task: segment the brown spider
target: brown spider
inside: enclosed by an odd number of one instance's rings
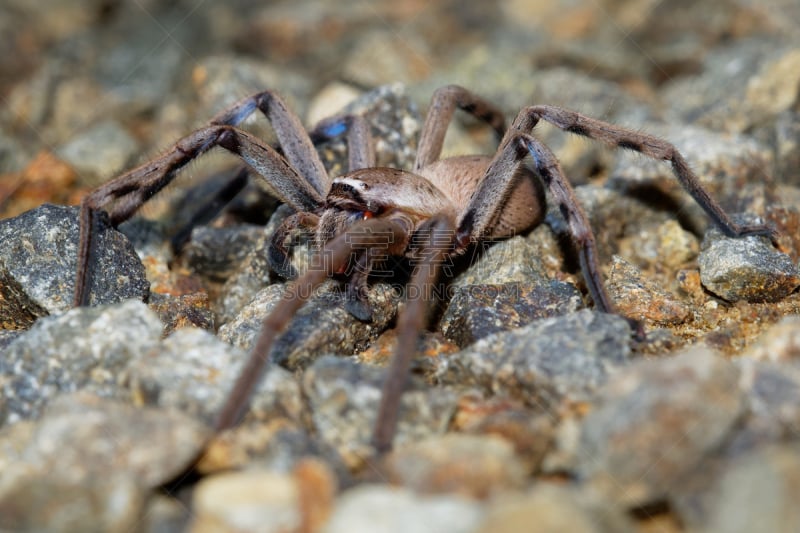
[[[164,155],[97,188],[81,202],[81,229],[74,305],[85,305],[94,218],[106,205],[112,226],[129,218],[146,201],[169,183],[184,165],[217,145],[235,154],[265,179],[272,194],[296,210],[275,233],[269,250],[272,263],[286,274],[292,274],[283,240],[294,227],[314,232],[319,268],[311,268],[295,282],[297,290],[289,290],[264,323],[251,354],[219,416],[215,429],[221,430],[237,424],[264,369],[272,343],[315,287],[330,275],[343,272],[355,263],[359,267],[346,276],[347,311],[365,321],[372,315],[364,291],[372,265],[388,256],[410,257],[415,267],[408,286],[422,297],[410,299],[398,319],[398,341],[385,384],[372,442],[379,452],[390,448],[397,422],[398,408],[419,332],[425,325],[431,289],[443,261],[482,239],[507,237],[540,224],[545,213],[544,186],[549,189],[570,229],[590,295],[598,309],[610,313],[615,311],[601,279],[595,242],[585,214],[553,153],[530,132],[541,119],[563,130],[670,162],[677,179],[728,236],[774,235],[769,225],[736,225],[703,188],[676,147],[665,141],[556,107],[539,105],[523,108],[507,131],[501,110],[459,86],[447,86],[435,91],[422,131],[413,172],[375,166],[370,131],[363,118],[346,115],[324,120],[310,135],[278,96],[268,90],[244,99],[211,120],[209,125],[186,136]],[[445,135],[456,107],[487,122],[503,138],[494,156],[463,156],[439,160]],[[347,135],[350,169],[343,176],[330,180],[311,140],[328,138]],[[236,126],[258,109],[271,121],[283,154]],[[532,155],[534,171],[524,161]]]

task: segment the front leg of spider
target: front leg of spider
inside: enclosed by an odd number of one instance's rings
[[[180,170],[190,162],[216,147],[224,148],[240,158],[265,179],[266,185],[275,196],[298,211],[313,212],[321,206],[329,185],[329,179],[322,164],[300,122],[277,95],[268,90],[241,100],[211,120],[208,126],[199,129],[180,140],[162,156],[138,167],[96,188],[82,200],[80,210],[80,232],[73,306],[87,305],[89,297],[90,268],[92,261],[94,226],[98,213],[103,210],[107,211],[110,223],[115,226],[130,218],[141,206],[175,179]],[[267,143],[235,127],[258,110],[269,119],[276,133],[284,155],[280,154]]]

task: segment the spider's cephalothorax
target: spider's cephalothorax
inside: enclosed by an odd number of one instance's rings
[[[279,272],[290,278],[295,272],[287,260],[287,236],[297,229],[313,235],[321,268],[311,268],[296,281],[305,290],[289,291],[265,320],[251,355],[220,414],[216,429],[228,428],[239,422],[262,372],[274,339],[287,325],[309,291],[330,275],[348,271],[346,307],[356,317],[367,321],[372,316],[363,291],[373,262],[389,255],[415,258],[410,283],[422,297],[409,300],[397,322],[398,342],[384,388],[372,442],[380,452],[389,448],[395,431],[399,401],[419,332],[424,326],[432,286],[444,259],[483,239],[506,237],[539,224],[545,212],[544,189],[548,189],[567,223],[594,306],[605,312],[615,312],[600,275],[596,246],[588,221],[553,153],[530,132],[541,119],[561,129],[670,163],[677,179],[728,236],[765,235],[775,238],[770,227],[762,224],[742,225],[735,223],[705,191],[675,146],[658,138],[609,124],[565,109],[542,105],[525,107],[506,131],[503,114],[491,104],[456,85],[436,90],[423,127],[413,171],[376,167],[369,128],[362,117],[346,115],[327,119],[308,134],[282,100],[269,90],[244,99],[211,120],[209,125],[184,137],[168,153],[95,189],[81,203],[81,229],[74,305],[85,304],[90,263],[93,219],[104,208],[115,225],[129,218],[142,204],[168,184],[185,164],[218,145],[238,156],[265,181],[269,191],[296,211],[274,232],[269,251],[270,261]],[[457,107],[487,122],[502,139],[494,156],[468,156],[440,159],[446,130]],[[349,172],[331,181],[310,139],[318,140],[346,134],[348,144]],[[271,121],[283,154],[236,126],[258,110]],[[355,262],[362,268],[348,269]]]

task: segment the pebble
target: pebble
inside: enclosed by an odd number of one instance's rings
[[[140,409],[85,393],[78,393],[61,397],[50,405],[40,420],[27,426],[17,425],[4,429],[0,436],[0,462],[4,465],[0,491],[0,527],[11,530],[65,531],[116,530],[135,529],[142,519],[146,500],[151,491],[180,473],[199,452],[207,437],[207,428],[176,412]],[[8,454],[9,449],[20,450],[15,454]]]
[[[690,314],[690,309],[682,302],[659,286],[656,282],[646,279],[637,267],[618,256],[613,256],[610,272],[607,281],[607,289],[616,306],[616,311],[626,317],[658,325],[677,324],[684,322]]]
[[[307,460],[289,474],[279,474],[267,471],[251,470],[214,475],[201,481],[193,492],[193,517],[189,530],[197,533],[208,533],[234,531],[282,532],[293,531],[318,531],[330,513],[336,489],[333,476],[325,464],[318,461]]]
[[[756,450],[734,462],[722,475],[710,492],[709,514],[698,521],[687,524],[697,531],[724,531],[734,533],[754,531],[792,531],[800,521],[800,513],[796,505],[796,491],[800,481],[800,451],[795,443],[779,446],[771,446]]]
[[[329,353],[352,354],[382,332],[397,312],[398,294],[387,285],[377,284],[369,290],[369,301],[373,309],[372,322],[362,322],[345,310],[342,304],[343,294],[340,285],[333,281],[328,281],[320,287],[313,298],[303,306],[291,320],[288,329],[277,339],[270,356],[273,361],[291,370],[308,367],[319,355]],[[258,293],[236,318],[221,327],[218,334],[221,339],[247,351],[251,350],[265,318],[272,310],[286,290],[296,290],[292,285],[271,285]]]
[[[653,226],[645,226],[636,234],[620,239],[619,245],[620,255],[632,261],[637,265],[647,268],[652,268],[656,271],[679,267],[689,262],[697,257],[700,247],[699,239],[692,233],[684,229],[677,220],[671,219]]]
[[[217,228],[203,225],[192,230],[190,239],[182,251],[183,260],[194,272],[217,281],[227,280],[240,266],[256,245],[263,242],[264,231],[261,226],[247,224]]]
[[[36,318],[67,310],[72,306],[77,258],[78,230],[78,209],[45,204],[14,218],[0,221],[0,285],[3,295],[0,301],[0,324],[7,329],[24,329],[29,327]],[[128,298],[146,299],[149,288],[142,265],[129,241],[117,231],[106,227],[97,236],[97,256],[91,266],[93,270],[89,292],[90,305],[120,302]]]
[[[745,350],[742,355],[747,356],[759,361],[770,361],[778,363],[785,363],[800,362],[800,315],[790,315],[782,318],[768,329],[756,342]]]
[[[541,482],[534,485],[532,489],[520,494],[504,494],[494,499],[487,507],[485,518],[476,533],[488,533],[498,531],[508,533],[539,532],[543,533],[550,532],[568,531],[576,533],[631,532],[636,530],[631,520],[617,507],[603,503],[587,494],[568,486],[563,486],[556,483]]]
[[[456,290],[441,320],[441,329],[446,338],[464,348],[483,337],[502,331],[508,331],[527,324],[536,319],[554,316],[576,311],[583,307],[583,299],[576,287],[569,283],[556,280],[536,285],[530,284],[509,283],[500,285],[473,285],[462,287]]]
[[[681,477],[691,473],[706,456],[722,444],[745,409],[745,399],[738,388],[739,371],[734,365],[709,349],[694,347],[673,357],[636,362],[613,377],[601,391],[598,404],[582,422],[579,453],[579,474],[587,483],[606,497],[628,507],[636,507],[660,501],[677,488]]]
[[[384,460],[385,472],[390,483],[407,487],[418,493],[439,493],[460,494],[475,498],[486,498],[495,493],[522,488],[526,482],[526,469],[515,453],[511,443],[497,436],[482,436],[452,433],[433,437],[399,447]]]
[[[138,153],[139,146],[136,140],[119,124],[110,120],[105,120],[95,125],[78,135],[64,145],[58,148],[56,152],[59,157],[69,164],[77,171],[81,183],[88,186],[95,187],[114,177],[127,167],[134,155]]]
[[[701,280],[705,288],[725,300],[733,302],[743,300],[752,302],[777,301],[784,298],[800,285],[800,274],[796,265],[789,256],[775,249],[768,238],[755,236],[736,238],[725,237],[718,229],[713,228],[706,234],[698,258]]]
[[[6,424],[37,417],[45,405],[60,394],[85,389],[105,397],[116,397],[120,395],[118,382],[129,362],[156,346],[162,333],[162,325],[158,317],[141,302],[130,300],[122,304],[73,309],[65,313],[39,319],[29,331],[17,337],[6,347],[0,360],[0,373],[2,385],[2,396],[0,400],[0,423]]]
[[[371,440],[386,370],[358,364],[348,359],[327,356],[319,359],[305,372],[302,382],[303,391],[311,410],[311,418],[314,432],[322,441],[335,448],[352,471],[371,463],[374,455]],[[394,445],[399,447],[405,443],[414,442],[431,435],[441,433],[446,429],[456,407],[457,397],[456,392],[448,388],[430,386],[426,384],[415,385],[412,381],[401,398],[400,415]]]
[[[268,199],[255,180],[215,221],[198,229],[187,254],[175,258],[167,240],[230,176],[231,157],[220,150],[191,163],[176,182],[121,228],[146,265],[147,278],[132,295],[118,287],[95,303],[115,302],[112,327],[91,331],[91,311],[69,314],[75,255],[57,275],[59,308],[16,288],[20,272],[0,282],[3,298],[18,310],[0,332],[0,420],[0,529],[53,531],[231,529],[237,520],[254,519],[246,529],[280,529],[287,515],[304,531],[718,531],[790,529],[798,520],[794,507],[800,386],[792,329],[800,308],[795,282],[799,248],[797,1],[695,3],[681,7],[645,0],[590,5],[560,0],[503,0],[496,5],[411,2],[329,3],[325,0],[250,6],[245,2],[187,5],[146,0],[77,7],[69,0],[52,0],[45,10],[33,2],[0,2],[0,50],[7,59],[0,83],[0,216],[10,217],[46,202],[76,204],[86,193],[86,180],[101,180],[156,155],[234,101],[267,88],[279,91],[306,126],[338,111],[363,114],[372,126],[379,165],[411,169],[424,113],[436,88],[457,82],[498,105],[510,121],[524,106],[550,103],[673,141],[726,212],[756,214],[780,231],[778,248],[756,237],[757,256],[736,303],[712,289],[697,253],[710,219],[679,185],[669,165],[539,124],[534,132],[555,151],[596,236],[602,273],[624,312],[650,314],[646,342],[634,341],[622,319],[579,308],[585,285],[568,227],[552,201],[545,222],[530,233],[484,247],[446,266],[451,288],[434,311],[415,358],[394,450],[396,487],[388,484],[369,442],[402,297],[390,285],[375,284],[376,324],[355,323],[341,308],[341,286],[331,281],[295,318],[273,356],[272,365],[243,424],[211,439],[195,481],[171,497],[157,487],[186,466],[208,439],[207,427],[271,305],[287,289],[270,270],[263,245],[286,210]],[[443,154],[494,153],[498,141],[487,126],[458,111],[448,132]],[[331,176],[346,172],[347,146],[341,136],[316,146]],[[242,126],[272,144],[275,131],[258,112]],[[22,256],[32,273],[45,270],[14,251],[0,250],[1,271]],[[492,290],[517,286],[527,298],[493,300]],[[104,133],[85,157],[62,152],[97,136]],[[735,250],[710,261],[742,266],[747,254]],[[74,390],[99,395],[60,412]],[[143,273],[138,258],[110,277]],[[562,291],[570,297],[548,305],[533,300]],[[162,430],[136,421],[145,415],[159,418]],[[524,323],[542,308],[559,315]],[[61,216],[38,233],[61,232]],[[245,224],[268,225],[251,240]],[[56,436],[41,445],[36,436],[45,430]],[[59,329],[57,342],[39,332]],[[100,266],[121,264],[103,257]]]
[[[402,533],[408,531],[414,531],[420,533],[437,533],[446,531],[453,533],[469,533],[474,532],[484,513],[483,505],[461,496],[453,495],[418,495],[409,489],[384,485],[369,485],[365,484],[344,492],[337,500],[330,519],[321,531],[325,533],[370,533],[378,530],[387,533]]]
[[[161,342],[142,353],[128,364],[125,372],[126,384],[134,403],[176,409],[196,417],[212,425],[248,356],[241,350],[216,338],[212,333],[198,328],[184,328],[174,332]],[[252,397],[248,415],[244,420],[268,420],[275,417],[286,417],[296,420],[300,420],[304,407],[297,381],[288,371],[276,366],[270,366]]]
[[[562,404],[587,402],[613,372],[627,363],[630,355],[630,328],[627,322],[619,316],[586,310],[582,310],[561,316],[536,320],[525,326],[509,332],[498,333],[484,338],[458,353],[444,359],[435,377],[443,383],[477,386],[495,395],[510,396],[547,412],[557,413]]]

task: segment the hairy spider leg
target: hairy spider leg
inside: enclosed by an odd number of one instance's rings
[[[547,105],[537,105],[525,108],[518,114],[509,131],[531,132],[540,119],[549,123],[564,131],[600,141],[610,147],[627,149],[635,151],[653,159],[666,161],[670,163],[674,174],[682,186],[704,210],[714,223],[729,237],[738,237],[750,235],[760,235],[769,237],[777,247],[777,236],[775,230],[767,224],[737,224],[707,192],[683,156],[674,145],[657,137],[588,117],[574,111]]]
[[[449,85],[437,89],[433,95],[420,136],[418,148],[413,170],[417,171],[439,159],[441,154],[446,133],[456,108],[460,109],[489,124],[495,130],[498,140],[502,139],[506,131],[505,117],[501,110],[486,100],[457,85]]]
[[[115,226],[126,220],[148,200],[170,183],[185,165],[216,146],[224,148],[239,157],[266,179],[267,186],[275,196],[299,211],[313,211],[321,206],[329,185],[329,180],[322,163],[300,121],[272,91],[265,91],[241,100],[212,119],[209,126],[199,129],[180,140],[166,153],[100,186],[85,197],[81,203],[78,259],[73,306],[80,306],[88,303],[89,264],[93,255],[92,244],[97,210],[113,203],[108,212],[111,224]],[[285,157],[259,139],[235,127],[256,111],[260,110],[272,123]]]
[[[353,171],[365,168],[370,168],[376,166],[376,157],[370,125],[363,115],[345,114],[331,117],[320,121],[308,135],[315,144],[347,134],[348,160],[348,171]]]
[[[365,220],[354,226],[352,232],[339,235],[317,252],[327,268],[310,269],[287,289],[280,301],[264,320],[261,331],[247,361],[243,367],[217,419],[215,426],[216,431],[221,431],[237,425],[243,417],[254,390],[260,380],[268,362],[271,348],[275,339],[287,326],[296,312],[313,292],[330,274],[346,266],[352,259],[352,255],[376,246],[386,245],[387,237],[393,243],[405,243],[411,229],[405,219],[394,219],[390,218]],[[351,239],[353,232],[358,232],[359,239]]]
[[[406,300],[406,306],[398,318],[397,327],[397,342],[382,390],[381,398],[371,443],[379,454],[390,450],[397,429],[401,398],[407,383],[411,363],[416,352],[419,335],[426,325],[431,305],[431,291],[438,278],[442,264],[452,251],[454,242],[454,225],[448,216],[441,215],[430,218],[418,229],[419,258],[408,285],[412,290],[407,293],[416,296]]]

